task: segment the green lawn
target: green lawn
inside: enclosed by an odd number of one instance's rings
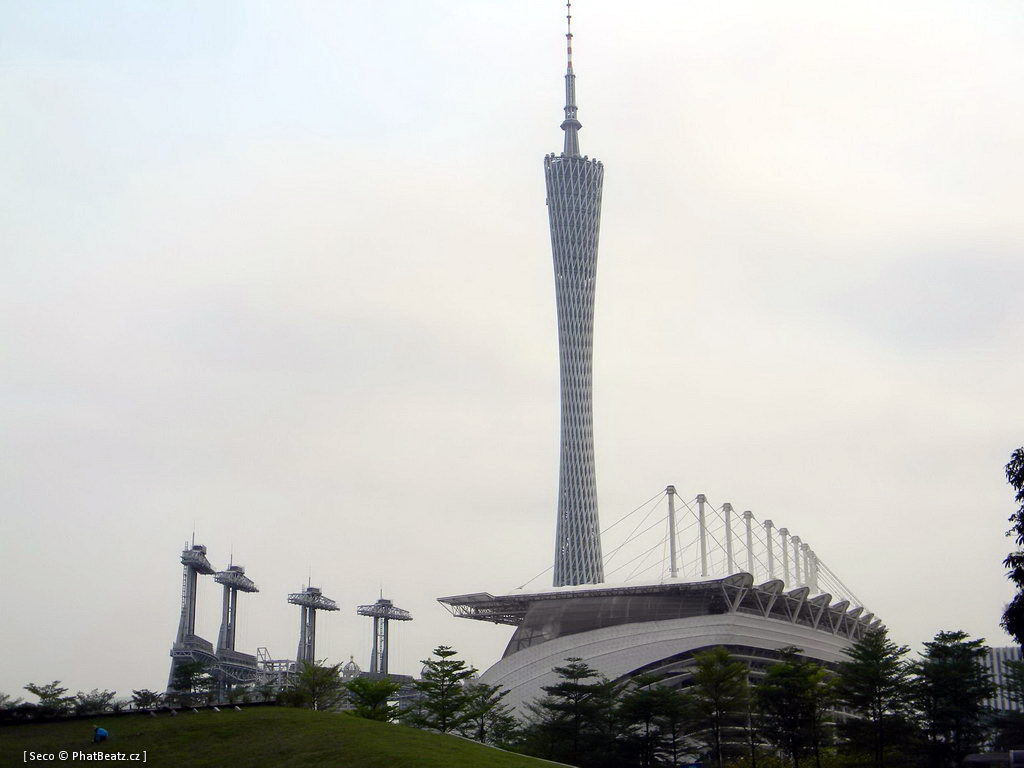
[[[344,714],[275,707],[258,707],[238,711],[230,709],[154,717],[143,715],[41,724],[0,727],[0,765],[23,765],[24,750],[48,753],[92,751],[92,723],[102,724],[112,735],[101,751],[132,753],[147,752],[147,766],[246,768],[253,766],[324,766],[356,768],[551,768],[552,763],[496,750],[460,738],[431,733],[407,727],[371,721]],[[52,762],[34,762],[38,765],[125,765],[142,763],[83,760],[61,763],[59,757]]]

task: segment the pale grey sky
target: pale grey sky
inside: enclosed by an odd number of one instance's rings
[[[299,616],[284,596],[312,577],[343,609],[320,622],[320,654],[367,663],[371,627],[353,611],[383,591],[416,617],[394,631],[393,669],[413,674],[435,644],[452,644],[481,669],[497,659],[510,629],[454,620],[433,600],[440,595],[513,588],[551,564],[557,478],[558,394],[554,296],[540,159],[561,146],[563,10],[558,2],[19,2],[0,7],[0,259],[0,408],[1,692],[57,677],[73,689],[163,687],[181,598],[178,553],[194,527],[219,568],[232,551],[263,591],[242,600],[238,649],[294,657]],[[772,519],[802,536],[906,644],[954,627],[1005,645],[997,618],[1011,591],[1000,564],[1012,499],[1001,468],[1024,435],[1020,404],[1024,201],[1024,12],[1018,2],[647,2],[644,7],[580,0],[574,21],[582,150],[606,162],[595,345],[595,431],[602,518],[607,524],[670,483]],[[208,578],[200,590],[200,633],[215,641],[221,595]]]

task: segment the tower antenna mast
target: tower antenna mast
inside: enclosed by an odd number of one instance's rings
[[[577,117],[577,111],[575,89],[575,77],[572,60],[571,0],[566,2],[567,14],[567,30],[566,34],[567,66],[565,77],[565,96],[564,119],[560,127],[565,132],[563,152],[567,156],[579,156],[579,149],[578,132],[582,126]]]
[[[567,10],[567,32],[566,36],[567,44],[567,67],[570,72],[572,69],[572,38],[573,36],[571,30],[571,0],[568,0],[566,4]]]

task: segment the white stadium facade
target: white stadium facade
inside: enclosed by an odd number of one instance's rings
[[[741,572],[725,577],[690,580],[668,579],[658,584],[592,585],[553,588],[547,591],[493,596],[484,592],[440,599],[455,616],[517,626],[501,660],[484,673],[479,681],[509,690],[506,702],[517,708],[543,695],[542,687],[556,684],[554,667],[564,665],[567,658],[578,657],[610,680],[623,680],[641,674],[655,674],[666,685],[685,687],[695,653],[719,646],[727,648],[733,656],[748,663],[754,678],[787,647],[801,648],[802,655],[831,666],[845,659],[843,651],[866,631],[882,623],[862,608],[824,594],[814,594],[805,586],[786,591],[782,579],[756,584],[750,573]]]

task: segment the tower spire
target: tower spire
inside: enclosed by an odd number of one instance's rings
[[[568,156],[579,156],[578,132],[582,126],[577,117],[577,110],[575,94],[575,75],[573,71],[572,56],[571,0],[567,0],[567,31],[566,35],[567,51],[567,68],[565,77],[566,103],[564,108],[565,118],[560,126],[565,133],[564,142],[564,154]]]

